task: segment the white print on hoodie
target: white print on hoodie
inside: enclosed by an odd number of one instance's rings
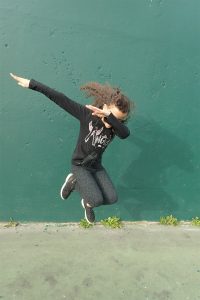
[[[87,143],[92,137],[92,145],[96,147],[96,146],[99,147],[103,148],[107,146],[111,139],[106,135],[101,135],[102,131],[103,131],[103,127],[102,127],[99,129],[95,127],[95,128],[93,127],[92,122],[93,121],[90,121],[89,126],[89,133],[85,138],[85,142]]]

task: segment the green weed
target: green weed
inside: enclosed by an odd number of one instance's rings
[[[8,228],[13,227],[17,227],[19,224],[19,222],[14,221],[13,218],[10,218],[10,220],[8,224],[4,225],[4,227]]]
[[[106,227],[113,228],[121,228],[123,226],[120,218],[116,217],[117,216],[113,216],[106,219],[102,220],[101,221],[100,223]]]
[[[178,218],[176,218],[171,215],[167,216],[164,216],[160,218],[160,224],[165,225],[171,225],[175,226],[179,224],[179,221],[176,219]]]
[[[192,222],[192,225],[196,226],[200,226],[200,217],[197,217],[193,218],[191,224]]]
[[[81,219],[79,224],[80,226],[81,227],[85,229],[90,228],[94,226],[93,224],[88,223],[86,219]]]

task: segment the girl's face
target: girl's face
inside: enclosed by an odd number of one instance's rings
[[[120,121],[123,122],[127,119],[127,113],[124,113],[119,110],[114,104],[108,105],[104,104],[103,109],[108,110]],[[103,116],[102,121],[104,124],[106,128],[111,128],[112,126],[106,122],[105,117],[104,118]]]

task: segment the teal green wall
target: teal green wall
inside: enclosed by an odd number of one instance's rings
[[[28,78],[35,78],[63,92],[81,103],[88,103],[79,90],[79,86],[88,81],[109,82],[120,87],[136,102],[137,108],[129,124],[132,134],[130,138],[124,141],[117,138],[105,153],[104,162],[117,188],[120,200],[117,205],[100,207],[96,210],[97,220],[114,214],[125,220],[158,220],[161,215],[173,214],[182,219],[189,219],[200,214],[200,168],[200,140],[199,136],[200,120],[199,116],[200,108],[199,90],[200,86],[200,20],[199,16],[200,6],[199,0],[68,0],[34,0],[0,1],[0,163],[0,221],[7,220],[11,217],[20,221],[79,221],[83,216],[79,195],[74,193],[68,201],[59,200],[59,191],[64,179],[70,168],[70,162],[78,131],[78,122],[40,94],[20,88],[9,78],[9,71]]]

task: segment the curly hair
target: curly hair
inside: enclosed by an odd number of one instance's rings
[[[129,114],[134,106],[134,103],[128,97],[124,95],[118,87],[113,87],[107,83],[103,85],[97,82],[89,82],[84,85],[80,87],[80,90],[84,91],[87,98],[91,97],[92,99],[93,97],[93,105],[99,108],[102,108],[104,104],[110,105],[114,104],[121,112]]]

